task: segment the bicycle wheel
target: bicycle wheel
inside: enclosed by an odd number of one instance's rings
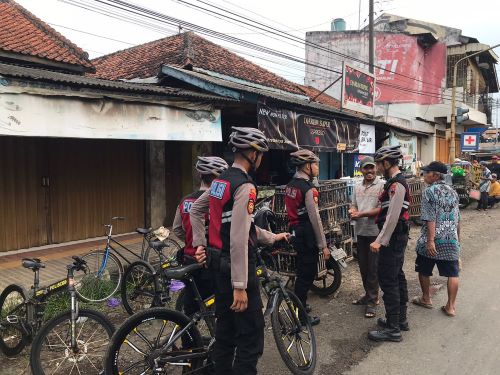
[[[112,337],[106,356],[105,373],[109,375],[128,374],[126,375],[163,373],[168,374],[181,374],[187,372],[195,372],[203,363],[203,357],[188,360],[177,358],[181,355],[186,355],[198,352],[204,356],[201,335],[194,324],[179,337],[174,339],[175,335],[188,325],[190,321],[188,317],[179,312],[162,308],[153,308],[138,313],[128,318]]]
[[[160,295],[161,291],[157,291],[155,287],[155,276],[153,268],[147,263],[143,261],[138,261],[131,264],[124,273],[123,280],[121,287],[121,294],[123,305],[127,313],[131,315],[139,311],[152,307],[160,302]]]
[[[0,296],[0,350],[8,357],[18,355],[28,343],[28,339],[24,334],[21,325],[23,323],[27,323],[26,292],[21,285],[11,284],[4,289]]]
[[[169,238],[162,241],[166,246],[161,250],[162,256],[166,259],[175,258],[177,251],[183,247],[174,240]],[[158,252],[153,249],[148,245],[144,253],[144,260],[152,265],[155,269],[159,268],[161,260]]]
[[[105,301],[116,293],[119,289],[123,273],[123,266],[117,257],[113,253],[108,253],[106,258],[106,252],[101,250],[97,250],[81,257],[87,264],[85,271],[81,271],[75,272],[75,285],[77,293],[82,300],[89,302],[98,302]]]
[[[317,355],[315,335],[309,319],[305,318],[307,314],[304,308],[295,294],[291,292],[287,292],[290,302],[290,306],[286,301],[283,294],[279,293],[275,310],[271,314],[271,322],[273,334],[280,355],[288,368],[293,374],[302,375],[308,375],[313,373],[316,365],[316,359]],[[303,326],[295,322],[294,315],[298,318],[301,317],[307,322]]]
[[[330,259],[326,262],[327,266],[327,273],[322,278],[316,279],[311,287],[311,291],[321,296],[326,296],[330,295],[334,293],[340,288],[342,280],[342,271],[340,265],[332,259]]]
[[[30,361],[31,369],[34,375],[53,374],[75,375],[80,374],[102,374],[104,369],[104,357],[106,349],[114,330],[113,324],[102,314],[96,311],[81,309],[76,322],[76,336],[77,348],[71,348],[71,312],[68,311],[56,316],[47,322],[35,337],[31,348]]]

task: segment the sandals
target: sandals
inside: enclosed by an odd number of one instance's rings
[[[446,316],[451,317],[455,317],[455,313],[453,313],[449,312],[446,308],[446,306],[442,306],[441,309],[441,310]]]
[[[353,305],[357,305],[362,306],[367,305],[367,301],[366,297],[362,297],[358,299],[353,301],[352,303]]]
[[[367,318],[374,318],[376,315],[376,306],[372,305],[367,305],[365,311],[365,315],[363,315]]]
[[[416,305],[422,307],[429,309],[432,309],[433,307],[432,303],[428,303],[424,302],[420,296],[416,297],[414,297],[411,302]]]

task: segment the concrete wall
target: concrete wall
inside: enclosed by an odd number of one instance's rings
[[[166,196],[165,173],[165,142],[161,141],[148,141],[146,147],[145,189],[145,207],[146,225],[155,228],[163,225],[166,209]]]

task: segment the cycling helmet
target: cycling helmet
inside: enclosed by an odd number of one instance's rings
[[[290,160],[293,165],[298,166],[309,163],[319,162],[319,157],[315,155],[312,151],[305,149],[299,149],[299,150],[291,153],[290,156]]]
[[[231,127],[233,131],[230,136],[229,143],[233,148],[233,153],[237,150],[241,150],[253,148],[257,151],[262,152],[267,152],[269,149],[267,139],[263,132],[255,128],[247,127]]]
[[[200,174],[205,175],[213,175],[218,176],[229,167],[225,160],[219,157],[211,156],[199,156],[196,165],[196,169]]]
[[[393,160],[400,159],[404,156],[403,155],[400,149],[401,145],[395,145],[391,146],[384,146],[378,149],[375,154],[374,159],[376,162],[380,162],[386,160]]]

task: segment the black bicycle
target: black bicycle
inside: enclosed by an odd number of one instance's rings
[[[125,250],[133,259],[142,260],[151,264],[156,267],[163,263],[163,260],[171,254],[175,254],[181,247],[177,242],[167,237],[161,241],[164,245],[161,250],[153,249],[149,246],[150,241],[156,237],[152,228],[137,228],[135,231],[143,236],[142,247],[140,255],[137,254],[118,241],[112,236],[113,224],[106,224],[107,232],[107,239],[105,249],[93,251],[81,257],[86,261],[87,265],[85,274],[77,276],[77,289],[83,289],[84,292],[80,292],[80,297],[87,302],[96,302],[105,301],[116,293],[120,287],[124,273],[124,262],[129,265],[133,263],[120,252]],[[125,220],[125,217],[113,217],[111,221],[120,220]]]
[[[164,271],[166,277],[175,280],[183,280],[187,286],[192,288],[200,310],[189,317],[181,312],[163,308],[153,308],[139,312],[128,319],[112,337],[106,356],[106,374],[185,374],[196,373],[211,365],[211,353],[215,340],[215,317],[213,307],[213,296],[203,301],[191,274],[204,266],[198,264],[192,264],[184,267],[168,269]],[[257,274],[260,279],[263,293],[268,298],[265,316],[270,315],[273,334],[280,354],[287,366],[293,374],[307,375],[313,373],[316,363],[316,346],[315,335],[306,312],[299,300],[294,294],[286,289],[280,278],[269,276],[261,249],[258,253],[259,264]],[[210,336],[203,338],[198,328],[198,323],[203,320],[206,324]]]
[[[23,259],[22,264],[24,268],[31,269],[34,273],[34,283],[32,287],[32,292],[29,296],[21,285],[13,284],[9,285],[0,296],[0,350],[7,356],[17,355],[32,341],[30,363],[33,374],[98,374],[102,373],[103,369],[105,349],[114,330],[113,324],[100,312],[84,309],[79,309],[74,274],[85,269],[86,265],[85,261],[78,257],[73,257],[73,263],[67,266],[67,278],[45,287],[39,287],[39,269],[46,267],[38,258]],[[71,310],[63,312],[44,322],[44,314],[48,297],[66,290],[70,293]]]

